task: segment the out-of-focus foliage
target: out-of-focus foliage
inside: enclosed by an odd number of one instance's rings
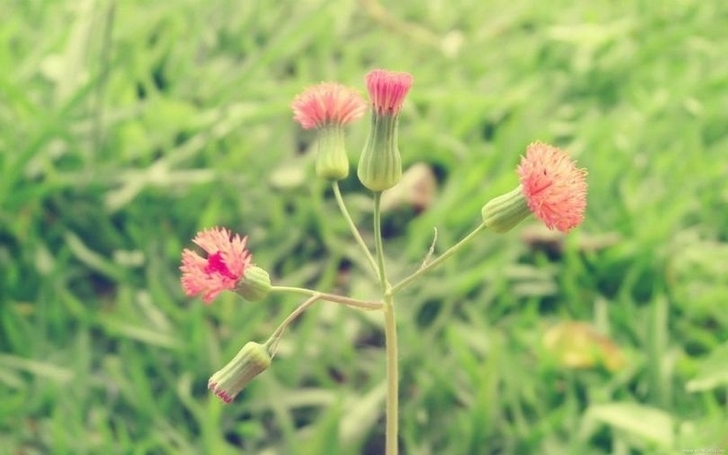
[[[722,1],[606,2],[512,0],[395,2],[186,0],[181,2],[11,0],[4,3],[0,31],[0,339],[0,447],[3,453],[157,453],[376,454],[382,452],[384,388],[383,334],[379,316],[323,304],[315,306],[287,333],[273,365],[227,407],[206,390],[207,379],[249,340],[263,341],[298,301],[287,297],[246,304],[231,294],[206,307],[181,295],[178,257],[198,229],[219,224],[248,235],[255,260],[278,284],[301,285],[367,298],[377,290],[326,186],[312,178],[311,139],[291,120],[290,100],[308,85],[331,79],[363,89],[363,75],[375,66],[411,72],[416,81],[401,116],[400,146],[406,166],[422,163],[429,167],[426,204],[402,195],[385,215],[388,269],[396,279],[414,270],[428,251],[434,226],[438,228],[437,254],[477,224],[482,203],[516,185],[515,166],[528,143],[538,139],[565,148],[589,171],[589,205],[585,224],[564,240],[524,227],[504,236],[484,234],[470,250],[439,268],[399,298],[402,450],[408,454],[557,454],[665,453],[714,448],[728,450],[726,347],[728,343],[728,185],[728,34],[728,3]],[[344,197],[370,241],[371,202],[353,173],[343,184]],[[560,326],[560,347],[596,357],[576,368],[548,349],[543,336]],[[366,135],[366,121],[350,127],[348,142],[354,164]],[[619,353],[619,363],[603,364],[605,353]]]

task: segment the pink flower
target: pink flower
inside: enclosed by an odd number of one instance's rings
[[[413,77],[409,73],[401,72],[394,72],[381,69],[377,69],[368,73],[365,78],[368,92],[372,103],[378,114],[397,115],[401,109],[403,102],[413,83]]]
[[[563,232],[567,231],[579,225],[583,220],[586,207],[586,195],[587,191],[586,170],[578,168],[573,160],[564,152],[558,148],[543,143],[537,142],[529,145],[518,169],[523,193],[526,198],[529,209],[551,229],[555,228]]]
[[[364,99],[354,90],[337,83],[324,82],[315,86],[310,87],[294,98],[291,106],[294,114],[294,118],[305,129],[319,128],[328,124],[343,125],[361,118],[365,112],[367,107]]]
[[[211,228],[198,233],[192,241],[207,253],[207,258],[202,257],[192,250],[184,249],[182,253],[182,264],[180,268],[182,272],[181,283],[186,295],[191,296],[202,294],[202,300],[209,305],[223,290],[235,290],[240,279],[244,277],[247,268],[251,266],[252,256],[246,249],[247,236],[242,238],[237,234],[231,237],[231,232],[224,228]]]

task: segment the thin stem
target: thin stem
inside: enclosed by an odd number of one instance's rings
[[[272,286],[270,292],[291,293],[304,295],[308,296],[312,296],[320,292],[305,288],[289,286],[281,286],[275,285],[277,286]]]
[[[415,272],[395,285],[391,289],[391,293],[394,294],[409,284],[423,274],[436,267],[441,263],[460,250],[464,246],[477,236],[480,232],[486,228],[486,224],[481,224],[465,237],[447,250],[441,255],[431,262],[423,266]]]
[[[387,384],[386,407],[386,455],[397,455],[398,449],[398,350],[397,333],[394,302],[391,294],[387,294],[384,299],[385,337],[386,361],[386,380]]]
[[[374,225],[375,247],[379,276],[379,280],[383,291],[386,292],[388,286],[385,269],[383,249],[381,227],[381,192],[374,192]]]
[[[266,342],[266,347],[272,358],[276,353],[278,344],[285,330],[294,320],[314,303],[322,298],[322,294],[315,292],[310,298],[303,302],[291,313],[286,318],[276,329]]]
[[[379,272],[376,263],[369,249],[360,234],[344,202],[339,186],[338,181],[333,181],[332,186],[337,203],[341,212],[347,223],[352,234],[364,253],[367,260],[376,276]]]
[[[361,300],[329,293],[324,293],[305,288],[286,286],[272,286],[271,292],[283,292],[299,294],[309,296],[313,296],[318,295],[320,300],[337,303],[356,308],[368,310],[377,310],[382,308],[383,306],[382,302]]]

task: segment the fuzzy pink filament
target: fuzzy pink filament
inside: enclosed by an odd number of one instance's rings
[[[529,145],[518,167],[521,185],[530,210],[551,229],[556,228],[564,233],[577,226],[583,221],[586,205],[587,184],[586,180],[587,170],[578,168],[573,160],[563,151],[555,147],[537,142]]]
[[[365,112],[367,107],[366,103],[359,93],[352,89],[337,83],[324,82],[315,86],[310,87],[294,98],[291,106],[294,114],[294,119],[305,129],[319,128],[328,124],[343,125],[361,118]]]
[[[246,249],[247,236],[242,238],[236,234],[232,236],[230,230],[223,228],[211,228],[198,233],[192,241],[208,254],[206,259],[190,249],[184,249],[182,253],[182,265],[179,269],[182,271],[181,284],[186,295],[193,296],[201,294],[204,302],[209,305],[223,290],[234,290],[238,282],[245,274],[246,269],[251,265],[252,255]]]
[[[413,82],[413,78],[411,74],[403,72],[395,72],[381,69],[377,69],[368,73],[365,78],[367,89],[372,103],[378,114],[383,115],[395,115],[399,113],[405,98],[411,87]]]

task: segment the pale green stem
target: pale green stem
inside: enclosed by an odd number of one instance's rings
[[[386,455],[397,455],[398,447],[398,347],[396,321],[394,304],[392,294],[385,295],[383,311],[385,322],[386,377],[387,386],[386,405]]]
[[[458,251],[477,236],[480,232],[486,228],[486,224],[482,224],[477,227],[469,234],[447,250],[441,255],[431,262],[424,265],[415,272],[395,285],[391,289],[391,293],[394,294],[428,271],[436,267]]]
[[[265,343],[266,349],[272,358],[275,354],[280,340],[285,330],[294,320],[314,303],[321,299],[323,294],[316,292],[314,292],[312,296],[301,304],[278,326],[274,332]]]
[[[280,292],[291,293],[309,296],[319,296],[319,300],[342,304],[347,306],[367,310],[378,310],[383,308],[383,303],[379,302],[362,300],[328,293],[324,293],[305,288],[286,286],[272,286],[270,292]]]
[[[374,229],[376,253],[380,282],[384,295],[383,309],[385,326],[386,378],[387,389],[386,402],[386,429],[385,436],[386,442],[385,455],[397,455],[398,451],[398,351],[396,321],[394,303],[390,285],[387,280],[385,270],[381,226],[381,192],[375,192],[374,197]]]
[[[354,222],[347,209],[340,191],[338,181],[333,181],[332,186],[336,200],[340,210],[346,221],[352,234],[364,253],[367,260],[375,275],[379,275],[377,265],[369,249],[360,234]]]
[[[381,227],[381,210],[380,205],[382,192],[374,192],[374,225],[375,247],[376,253],[380,284],[382,288],[383,292],[387,292],[388,285],[386,277],[383,249]]]

